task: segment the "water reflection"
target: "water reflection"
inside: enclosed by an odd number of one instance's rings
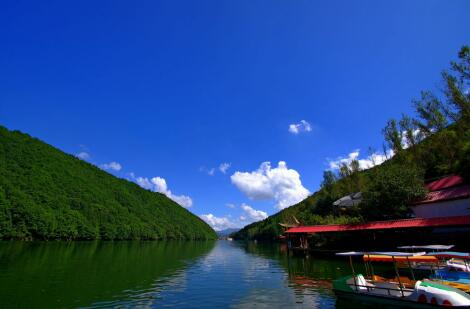
[[[0,299],[4,308],[68,308],[90,306],[104,306],[110,301],[125,302],[144,291],[159,286],[158,280],[164,281],[166,285],[171,285],[173,280],[178,280],[186,267],[213,248],[215,242],[136,242],[43,242],[34,243],[16,242],[0,242]]]
[[[24,243],[10,242],[0,243],[0,297],[3,307],[28,308],[65,308],[78,307],[101,308],[117,307],[122,308],[135,307],[158,308],[162,307],[185,308],[270,308],[275,307],[318,308],[351,307],[349,303],[337,302],[332,290],[331,280],[350,273],[348,263],[340,259],[332,259],[290,257],[280,250],[277,244],[272,245],[220,241],[215,242],[144,242]]]

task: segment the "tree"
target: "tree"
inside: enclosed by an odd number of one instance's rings
[[[416,144],[420,142],[422,138],[420,137],[422,136],[421,132],[416,125],[414,120],[412,119],[408,116],[404,114],[402,114],[402,118],[399,122],[400,129],[403,135],[405,140],[406,146],[411,147],[415,146]]]
[[[445,115],[449,113],[442,103],[435,95],[428,91],[422,91],[421,94],[421,99],[412,101],[416,112],[422,121],[417,120],[413,121],[423,135],[428,136],[435,132],[439,131],[446,127],[448,123],[447,119]]]
[[[470,141],[467,141],[463,146],[461,151],[460,158],[458,166],[458,174],[460,174],[465,180],[465,181],[470,183]],[[468,131],[466,136],[470,136],[470,131]]]
[[[333,185],[336,183],[337,179],[336,175],[330,170],[325,170],[323,174],[323,180],[321,184],[321,188],[325,190],[328,194],[331,194],[332,192]]]
[[[363,193],[363,202],[361,205],[361,211],[366,218],[370,220],[375,220],[401,218],[407,217],[410,211],[408,205],[412,202],[425,196],[426,190],[424,186],[423,173],[419,168],[410,165],[394,164],[384,168],[375,169],[371,175],[369,185]]]
[[[339,169],[339,174],[342,179],[346,178],[351,175],[351,171],[347,163],[341,163]]]
[[[402,143],[402,133],[398,130],[396,121],[395,119],[391,119],[389,120],[388,120],[386,125],[382,132],[386,141],[389,145],[390,148],[396,153],[400,152],[403,148]]]
[[[349,167],[352,175],[353,174],[358,173],[360,170],[360,165],[358,160],[355,159],[351,161]]]
[[[470,121],[470,46],[463,46],[460,51],[458,56],[459,58],[459,62],[451,62],[451,71],[444,71],[442,75],[444,82],[444,93],[447,99],[447,102],[450,108],[449,116],[455,121],[462,119],[465,121]]]

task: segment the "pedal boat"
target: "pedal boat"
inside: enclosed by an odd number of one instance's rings
[[[397,252],[343,252],[336,255],[349,257],[350,266],[353,274],[333,281],[333,289],[335,293],[339,298],[352,299],[362,301],[387,305],[421,308],[448,306],[459,308],[470,308],[470,295],[457,288],[437,282],[429,280],[414,280],[414,274],[412,268],[410,268],[412,279],[400,276],[397,265],[397,261],[409,260],[412,256],[416,260],[420,256],[424,256],[424,252],[417,253]],[[372,265],[370,262],[370,256],[384,257],[383,262],[388,262],[390,257],[394,268],[396,276],[394,279],[386,279],[374,274]],[[366,272],[366,277],[355,272],[352,260],[353,256],[363,256]],[[406,264],[410,265],[410,261]]]
[[[454,252],[446,251],[448,252],[431,253],[426,255],[433,256],[440,260],[446,266],[436,269],[431,276],[431,278],[439,282],[452,286],[457,287],[465,292],[470,293],[470,253]]]

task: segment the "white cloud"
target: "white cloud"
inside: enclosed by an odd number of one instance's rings
[[[214,175],[216,170],[215,168],[211,168],[209,169],[203,166],[202,165],[199,169],[200,173],[201,172],[207,173],[209,176],[213,176]]]
[[[211,226],[215,231],[219,231],[230,228],[239,228],[240,226],[236,223],[231,221],[229,218],[225,217],[217,217],[210,213],[208,214],[203,214],[199,216],[199,217]]]
[[[150,179],[146,177],[136,177],[136,183],[140,186],[146,189],[164,194],[171,199],[180,205],[186,208],[191,207],[193,203],[192,199],[188,196],[182,195],[175,195],[169,190],[165,179],[160,177],[154,177]]]
[[[248,218],[252,219],[254,221],[258,221],[266,219],[268,216],[266,212],[258,210],[253,209],[251,206],[244,204],[242,204],[241,207],[244,212]],[[243,216],[242,216],[242,217],[246,218]]]
[[[76,157],[82,160],[88,160],[90,157],[89,153],[88,153],[84,151],[81,152],[77,154],[76,153]]]
[[[253,200],[274,200],[277,202],[276,207],[280,210],[299,202],[306,198],[311,193],[301,184],[300,175],[296,170],[287,168],[286,162],[280,161],[277,168],[271,168],[270,162],[263,162],[258,169],[252,172],[235,172],[231,177],[232,183],[243,193],[249,198]]]
[[[311,127],[310,123],[304,120],[301,120],[299,123],[295,124],[290,124],[289,127],[288,131],[293,134],[298,134],[302,132],[308,132],[312,131],[312,127]]]
[[[222,163],[219,165],[219,169],[221,173],[226,174],[227,170],[230,168],[231,164],[232,163],[224,163],[226,162]]]
[[[348,154],[346,157],[339,157],[333,160],[328,160],[328,164],[330,169],[334,170],[338,170],[342,164],[350,165],[351,161],[356,160],[359,162],[359,166],[361,170],[368,169],[377,165],[379,165],[386,161],[386,160],[391,158],[394,154],[393,150],[389,150],[386,155],[382,153],[375,152],[368,156],[364,158],[359,158],[361,150],[357,149]]]
[[[227,203],[226,206],[233,209],[236,207],[235,205],[231,203]]]
[[[246,204],[242,204],[240,207],[243,211],[243,212],[238,219],[232,220],[232,215],[226,215],[222,217],[218,217],[212,214],[213,213],[199,215],[199,217],[209,224],[214,230],[218,231],[223,230],[229,228],[240,228],[245,225],[253,222],[262,220],[268,217],[267,213],[263,211],[253,209],[252,207]],[[235,208],[235,204],[226,204],[231,205]]]
[[[102,169],[107,170],[120,171],[122,168],[121,164],[117,163],[119,162],[111,161],[113,162],[102,164],[101,167]]]

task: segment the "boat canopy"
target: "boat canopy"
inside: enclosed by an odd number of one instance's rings
[[[436,264],[438,263],[438,259],[436,257],[432,256],[421,255],[409,256],[401,256],[379,255],[371,254],[369,255],[364,255],[363,259],[367,262],[367,261],[374,262],[412,262],[429,263]]]
[[[336,255],[341,256],[360,256],[371,255],[397,257],[407,257],[418,256],[422,256],[426,254],[426,252],[361,252],[352,251],[348,252],[344,252],[336,253]]]
[[[350,252],[346,252],[336,253],[336,255],[341,256],[362,256],[366,253],[362,252],[359,252],[351,251]]]
[[[470,253],[459,252],[447,251],[443,251],[445,252],[428,253],[427,256],[433,256],[439,258],[453,258],[466,259],[470,260]]]
[[[410,246],[401,246],[397,248],[402,249],[421,249],[438,250],[448,250],[454,247],[454,245],[412,245]]]
[[[426,252],[366,252],[365,255],[371,255],[384,256],[403,257],[422,256],[426,254]]]

